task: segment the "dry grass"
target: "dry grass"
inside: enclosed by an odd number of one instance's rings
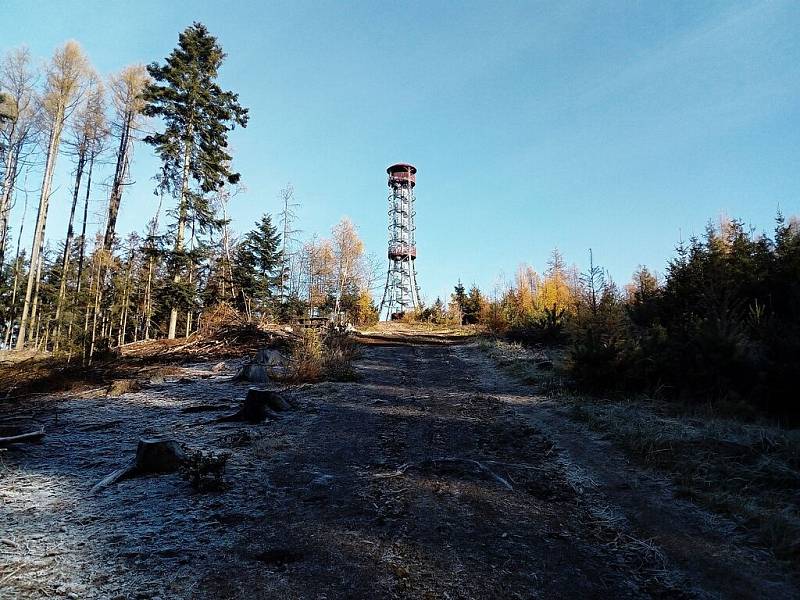
[[[446,335],[467,337],[472,336],[481,331],[480,327],[471,325],[463,326],[448,324],[436,324],[427,322],[411,321],[386,321],[377,323],[372,326],[360,329],[359,331],[364,334],[375,333],[403,333],[407,334],[420,333],[436,333]]]
[[[19,360],[5,359],[0,362],[0,399],[7,400],[11,398],[93,387],[107,380],[97,367],[85,367],[48,354],[25,356]]]
[[[541,393],[553,396],[560,396],[568,389],[568,382],[563,375],[560,366],[562,358],[557,350],[541,348],[533,349],[525,347],[518,343],[509,342],[495,338],[482,338],[479,343],[479,347],[500,367],[508,373],[518,379],[536,387]]]
[[[357,343],[347,334],[337,332],[333,330],[323,333],[313,329],[306,329],[290,344],[291,358],[286,374],[275,378],[291,383],[316,382],[325,380],[332,381],[352,381],[356,379],[356,374],[353,367],[353,362],[359,354]]]
[[[153,379],[159,375],[153,370],[183,363],[236,358],[252,354],[262,348],[286,346],[294,336],[276,325],[268,328],[232,321],[228,312],[220,311],[198,332],[187,338],[170,340],[166,339],[141,341],[123,346],[110,355],[96,359],[91,366],[83,366],[79,355],[68,361],[66,356],[47,353],[19,353],[12,351],[0,353],[0,400],[65,391],[78,391],[96,388],[98,385],[111,384],[116,380]],[[109,391],[111,396],[116,393],[113,387]]]
[[[502,368],[514,377],[533,385],[565,406],[572,417],[605,434],[639,464],[666,474],[674,481],[677,494],[733,518],[759,542],[773,551],[776,556],[800,565],[800,431],[784,429],[771,423],[748,423],[727,414],[723,407],[712,405],[692,406],[643,398],[616,400],[581,397],[569,392],[569,381],[559,374],[560,357],[553,352],[533,349],[495,339],[481,340],[481,348]],[[543,371],[535,365],[546,353],[556,368]]]
[[[572,399],[570,410],[573,417],[586,423],[593,429],[605,433],[639,463],[669,474],[675,483],[678,494],[736,519],[762,543],[780,557],[800,566],[800,517],[797,500],[800,489],[800,432],[785,430],[769,424],[748,424],[716,417],[698,418],[653,401],[610,402],[606,401]]]

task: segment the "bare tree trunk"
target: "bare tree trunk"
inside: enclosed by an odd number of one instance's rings
[[[186,330],[185,337],[188,337],[191,331],[192,317],[192,311],[191,306],[187,307],[186,322]],[[190,251],[194,251],[195,241],[195,227],[196,223],[193,218],[192,223],[190,241],[189,243]],[[192,284],[194,271],[193,264],[190,264],[188,268],[188,282],[191,287]]]
[[[100,311],[100,306],[101,290],[104,283],[101,279],[103,271],[101,263],[103,261],[99,261],[97,273],[97,279],[95,287],[92,325],[91,334],[91,338],[88,356],[88,364],[91,364],[95,348],[97,328],[98,315]]]
[[[109,201],[108,214],[103,246],[107,251],[111,250],[115,233],[115,228],[122,197],[122,192],[129,165],[129,159],[131,144],[130,132],[134,117],[134,112],[130,110],[126,112],[120,139],[120,144],[118,149],[116,167]]]
[[[85,151],[82,147],[79,151],[76,172],[75,182],[66,238],[64,244],[64,249],[62,258],[60,287],[56,307],[55,319],[56,323],[56,333],[54,343],[54,351],[57,351],[60,342],[61,326],[61,317],[66,294],[66,286],[71,246],[74,235],[74,217],[78,199],[81,181],[85,165],[86,159]]]
[[[84,321],[82,343],[82,360],[85,365],[87,356],[87,341],[90,307],[88,300],[85,308]],[[90,287],[89,291],[90,296],[93,288],[94,283],[93,270],[89,280]]]
[[[225,282],[225,264],[227,263],[229,282],[230,280],[230,299],[235,302],[236,292],[232,271],[232,261],[230,249],[230,235],[228,226],[227,209],[227,201],[222,201],[223,217],[223,253],[223,286],[222,291],[224,300],[225,296],[224,288]]]
[[[134,247],[131,247],[129,251],[125,280],[123,288],[122,303],[120,314],[118,338],[118,346],[124,345],[125,341],[127,321],[128,307],[130,295],[130,289]]]
[[[86,239],[86,232],[88,216],[88,210],[92,180],[93,167],[96,155],[92,152],[89,159],[89,165],[84,205],[81,235],[81,244],[77,272],[77,281],[75,293],[75,298],[80,293],[82,281],[83,270],[85,257]]]
[[[185,233],[184,231],[188,208],[187,203],[187,197],[189,182],[189,178],[190,160],[192,147],[190,143],[186,142],[184,152],[182,174],[181,193],[175,245],[175,254],[178,255],[183,251],[184,237]],[[174,339],[176,335],[176,331],[178,312],[177,307],[173,306],[170,313],[170,319],[168,333],[168,339]],[[181,281],[180,268],[178,264],[173,281],[177,284]],[[186,139],[191,140],[193,133],[193,126],[190,121],[188,128]]]
[[[26,188],[23,212],[21,223],[17,238],[16,250],[14,262],[14,276],[12,288],[11,309],[6,329],[4,343],[4,347],[8,347],[10,343],[14,322],[16,318],[16,314],[17,308],[16,304],[19,281],[22,269],[20,262],[20,255],[21,241],[24,228],[24,224],[27,213],[28,201],[27,190]]]
[[[6,149],[6,159],[5,164],[2,190],[0,193],[0,266],[4,265],[8,230],[9,214],[11,207],[11,201],[17,173],[17,162],[20,149],[11,147]]]
[[[31,254],[31,267],[29,273],[16,347],[20,351],[24,346],[26,334],[27,323],[31,308],[31,303],[35,280],[38,281],[36,273],[39,262],[45,230],[45,225],[49,202],[50,190],[56,159],[58,146],[60,141],[61,128],[60,124],[54,124],[51,128],[46,156],[46,160],[36,225],[34,233]]]
[[[50,330],[50,320],[48,317],[44,330],[44,338],[43,343],[41,349],[46,351],[48,345]]]
[[[150,339],[150,328],[152,316],[152,284],[155,267],[155,259],[153,255],[155,247],[149,240],[148,242],[150,251],[150,255],[148,261],[148,272],[144,295],[143,306],[144,329],[143,334],[145,340]],[[148,238],[152,239],[158,231],[158,226],[163,197],[162,195],[159,201],[158,207],[154,216],[150,223],[150,227],[148,233]]]
[[[38,304],[41,275],[42,257],[40,255],[36,270],[35,285],[35,290],[33,300],[31,315],[31,324],[29,332],[30,337],[29,341],[34,341],[34,346],[38,346],[38,333],[39,335],[37,317],[41,317],[38,313]]]
[[[152,313],[152,307],[151,294],[152,280],[154,268],[154,260],[151,256],[149,260],[147,281],[145,290],[144,307],[144,339],[148,341],[150,332],[150,325]]]
[[[76,277],[76,285],[73,296],[73,304],[77,306],[82,285],[85,258],[86,240],[86,233],[88,217],[88,208],[91,189],[93,168],[96,155],[95,151],[91,151],[89,159],[89,165],[84,203],[81,235],[80,238],[81,242]],[[87,304],[87,314],[84,327],[84,336],[82,356],[85,360],[85,336],[87,332],[88,320],[88,302]],[[73,324],[72,319],[70,319],[67,336],[71,338]]]
[[[36,269],[35,282],[31,314],[31,323],[36,323],[36,320],[39,307],[39,294],[42,270],[42,266],[44,261],[42,252],[39,255]],[[44,216],[42,227],[42,236],[39,242],[40,247],[43,247],[44,243],[44,232],[46,227],[47,215]],[[35,330],[31,327],[31,334]],[[38,337],[38,330],[36,334]]]

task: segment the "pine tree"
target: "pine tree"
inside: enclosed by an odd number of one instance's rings
[[[222,89],[216,81],[225,56],[220,45],[203,24],[195,23],[180,34],[178,45],[161,65],[153,62],[147,69],[153,81],[145,87],[143,95],[145,102],[143,113],[147,116],[162,118],[164,129],[145,138],[145,142],[154,146],[163,163],[159,179],[159,189],[172,195],[178,201],[172,265],[172,280],[176,288],[180,287],[181,279],[188,266],[185,248],[185,226],[193,221],[199,233],[220,228],[222,223],[215,215],[208,197],[209,193],[217,191],[224,185],[238,183],[240,175],[230,169],[231,157],[227,150],[227,135],[237,124],[246,127],[249,112],[239,104],[237,94]],[[168,337],[175,338],[178,308],[174,298],[170,313]]]

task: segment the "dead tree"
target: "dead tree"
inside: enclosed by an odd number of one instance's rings
[[[280,256],[281,266],[280,293],[282,301],[285,301],[288,296],[291,295],[287,289],[287,279],[291,287],[294,278],[292,269],[295,267],[296,261],[291,261],[291,245],[294,243],[296,234],[300,231],[292,229],[296,216],[294,209],[298,208],[300,203],[294,202],[294,189],[291,183],[290,183],[278,193],[282,204],[282,209],[280,213],[280,223],[282,227],[282,232]]]

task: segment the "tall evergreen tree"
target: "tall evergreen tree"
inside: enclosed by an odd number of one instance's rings
[[[464,323],[469,324],[474,324],[480,322],[480,314],[485,301],[485,300],[478,287],[474,284],[473,284],[466,298],[465,302],[461,306],[464,318]]]
[[[231,156],[228,152],[228,134],[237,124],[245,128],[249,112],[239,104],[237,94],[222,89],[217,82],[218,72],[226,56],[216,38],[200,23],[196,22],[180,34],[178,44],[162,65],[153,62],[147,69],[153,81],[144,88],[144,115],[163,119],[164,130],[145,137],[145,142],[154,146],[163,162],[158,180],[160,190],[171,194],[178,201],[172,265],[172,281],[178,288],[189,263],[185,250],[185,227],[192,220],[200,233],[220,228],[222,221],[215,216],[208,194],[218,190],[227,183],[236,184],[240,176],[230,168]],[[178,309],[177,302],[173,302],[170,314],[168,337],[175,338]]]

